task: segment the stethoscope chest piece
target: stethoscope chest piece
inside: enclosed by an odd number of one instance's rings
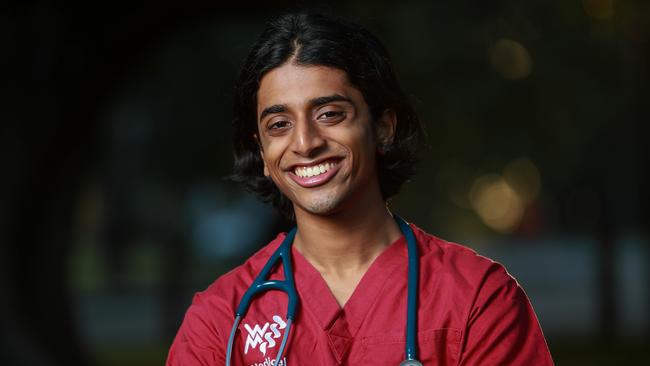
[[[415,360],[405,360],[399,364],[401,365],[399,366],[424,366],[419,361]]]

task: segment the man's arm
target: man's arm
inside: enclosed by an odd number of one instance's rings
[[[208,366],[221,365],[225,364],[225,344],[218,330],[214,321],[215,317],[223,314],[219,314],[219,309],[224,307],[217,306],[213,302],[218,300],[213,297],[207,299],[203,299],[201,294],[197,294],[194,298],[192,304],[186,313],[184,320],[173,342],[168,355],[166,366]]]
[[[501,265],[495,263],[486,273],[469,313],[468,321],[463,335],[462,350],[458,365],[524,365],[528,366],[545,365],[554,365],[537,318],[526,295],[515,279],[510,276]]]

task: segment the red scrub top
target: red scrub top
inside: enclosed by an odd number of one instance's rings
[[[411,225],[417,240],[420,262],[418,305],[418,358],[425,365],[553,365],[552,359],[534,312],[524,291],[502,266],[460,245],[446,242]],[[405,357],[407,286],[407,242],[401,237],[376,258],[343,308],[339,306],[319,272],[296,250],[292,250],[295,283],[300,299],[297,312],[281,365],[384,365],[397,366]],[[243,295],[285,236],[284,232],[240,266],[216,280],[207,290],[196,294],[169,352],[166,366],[224,365],[226,348],[236,309]],[[236,334],[232,365],[273,366],[286,326],[287,295],[279,291],[267,291],[254,299]],[[271,277],[283,280],[281,265]]]

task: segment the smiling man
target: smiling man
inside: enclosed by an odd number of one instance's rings
[[[215,281],[208,289],[196,295],[170,350],[167,365],[435,365],[552,365],[552,361],[534,312],[523,290],[502,266],[462,246],[439,239],[394,216],[387,207],[387,199],[396,194],[413,171],[416,152],[422,133],[418,118],[397,83],[386,50],[376,38],[359,26],[323,15],[302,13],[284,15],[269,23],[248,56],[240,73],[236,106],[235,178],[295,221],[297,229],[278,237],[240,266]]]
[[[377,177],[375,157],[377,142],[377,129],[387,130],[384,135],[389,136],[395,124],[395,113],[387,113],[374,125],[363,96],[347,79],[345,72],[330,67],[318,66],[305,67],[290,59],[287,63],[267,73],[263,78],[258,91],[258,108],[261,112],[258,124],[260,152],[264,165],[264,173],[292,203],[294,212],[301,225],[325,215],[331,218],[337,213],[346,212],[352,217],[364,216],[360,210],[375,209],[386,205],[382,199]],[[298,235],[299,240],[302,236],[302,230]]]

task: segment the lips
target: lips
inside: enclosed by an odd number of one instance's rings
[[[340,168],[340,159],[329,159],[308,165],[294,165],[292,170],[289,172],[289,176],[299,185],[307,188],[322,185],[328,182],[337,173]]]

